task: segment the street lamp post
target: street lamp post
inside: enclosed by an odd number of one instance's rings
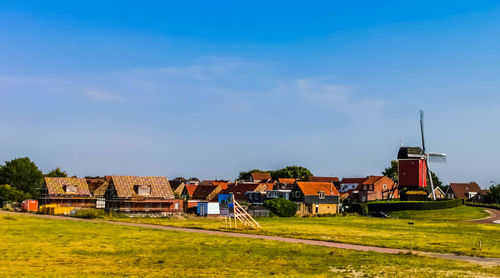
[[[412,253],[412,227],[414,223],[415,222],[408,222],[410,229],[410,253]]]

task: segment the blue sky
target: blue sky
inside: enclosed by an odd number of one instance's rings
[[[406,145],[419,145],[418,109],[425,109],[426,144],[429,150],[448,153],[448,163],[431,165],[444,182],[478,181],[485,188],[492,179],[500,183],[500,131],[498,127],[500,96],[500,5],[495,1],[421,1],[411,4],[398,1],[250,2],[244,3],[204,1],[105,1],[0,1],[0,103],[3,119],[0,123],[0,161],[28,155],[45,171],[58,167],[78,176],[114,174],[178,176],[208,178],[235,178],[239,171],[256,168],[275,169],[294,164],[308,167],[315,175],[362,176],[380,173],[396,155],[401,142]]]

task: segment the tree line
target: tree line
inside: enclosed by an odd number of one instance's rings
[[[67,173],[59,168],[54,169],[45,174],[38,168],[36,164],[27,157],[18,158],[5,162],[5,164],[0,166],[0,201],[20,201],[31,198],[37,198],[39,195],[41,186],[42,186],[44,177],[67,177]]]

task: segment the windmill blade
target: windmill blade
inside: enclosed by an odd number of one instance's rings
[[[447,161],[447,157],[445,156],[429,156],[428,159],[429,162],[436,163],[446,163]]]
[[[420,126],[421,130],[422,146],[423,152],[425,153],[425,148],[424,131],[424,122],[423,124],[424,111],[422,110],[420,110]]]
[[[430,157],[446,157],[447,155],[448,154],[442,153],[429,152],[428,155]]]
[[[432,197],[435,202],[436,199],[434,188],[434,185],[432,177],[431,170],[429,166],[429,164],[427,160],[425,160],[426,167],[427,169],[427,173],[431,187],[432,193]]]
[[[444,153],[437,153],[432,152],[428,153],[428,158],[429,162],[438,163],[443,163],[447,162],[447,155]]]

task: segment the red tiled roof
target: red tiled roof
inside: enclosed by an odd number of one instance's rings
[[[151,189],[149,197],[162,198],[174,198],[174,195],[167,178],[165,177],[155,177],[147,176],[149,177],[133,176],[111,176],[111,180],[116,190],[118,197],[123,198],[128,198],[133,197],[137,195],[134,190],[134,186],[138,185],[141,186],[149,186]]]
[[[366,178],[362,183],[362,184],[366,184],[370,185],[373,184],[383,178],[385,176],[370,176]]]
[[[294,184],[296,180],[297,179],[289,178],[280,178],[278,179],[280,183],[287,184]]]
[[[86,182],[85,178],[67,177],[45,177],[45,183],[47,187],[49,195],[66,195],[81,196],[85,196],[90,197],[90,193],[87,182]],[[64,189],[65,186],[71,186],[76,187],[76,192],[65,192]]]
[[[259,180],[270,180],[271,178],[271,176],[269,172],[260,173],[254,172],[256,173],[252,173],[252,177],[254,181]]]
[[[337,177],[325,177],[315,176],[311,176],[310,179],[311,182],[330,182],[337,183],[339,182],[339,178]]]
[[[469,183],[450,183],[450,187],[454,194],[455,194],[456,198],[463,199],[467,199],[469,198],[467,194],[467,193],[472,192],[474,192],[481,193],[481,189],[477,183],[473,182]]]
[[[319,192],[325,192],[325,195],[328,195],[339,196],[339,193],[335,187],[336,186],[333,186],[331,182],[297,182],[297,184],[300,188],[304,195],[319,195]]]

